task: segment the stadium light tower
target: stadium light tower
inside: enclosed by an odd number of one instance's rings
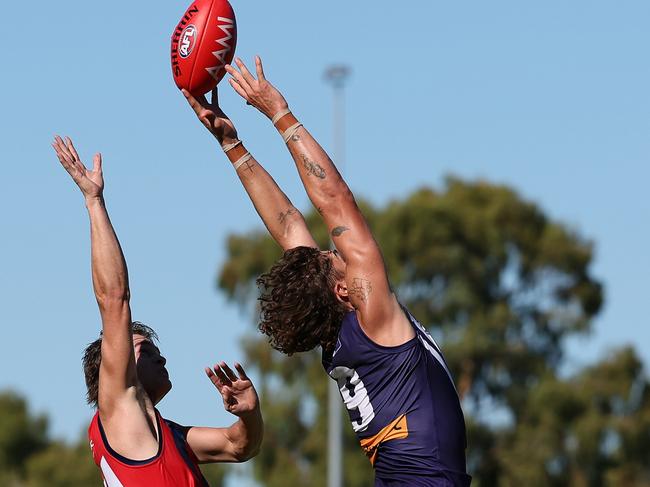
[[[327,472],[327,487],[343,487],[343,473],[342,454],[343,450],[342,431],[342,410],[340,394],[337,383],[332,380],[328,380],[329,384],[328,395],[328,449]],[[345,132],[344,87],[350,75],[350,67],[343,65],[332,65],[325,70],[324,77],[325,81],[333,87],[333,152],[332,156],[342,175],[345,168]]]
[[[324,77],[325,81],[333,87],[333,158],[341,173],[344,173],[345,163],[345,118],[344,93],[345,83],[349,78],[351,71],[349,67],[345,65],[332,65],[325,70]]]

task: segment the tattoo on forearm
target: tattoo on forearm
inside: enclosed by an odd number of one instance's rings
[[[325,171],[320,165],[315,162],[311,161],[305,154],[300,154],[303,162],[303,166],[308,173],[320,179],[325,179],[326,175]]]
[[[365,303],[367,301],[368,297],[372,291],[372,283],[368,280],[360,278],[353,278],[351,287],[348,292],[351,297],[355,297],[361,301]]]
[[[333,237],[337,237],[341,236],[344,232],[349,230],[349,228],[345,226],[336,226],[331,232],[331,236]]]
[[[243,164],[238,170],[239,172],[239,169],[243,169],[245,171],[252,173],[254,173],[254,169],[256,165],[257,167],[257,163],[248,161]]]
[[[295,214],[297,210],[295,208],[291,207],[286,210],[286,212],[280,212],[278,219],[281,224],[284,224],[288,216]]]

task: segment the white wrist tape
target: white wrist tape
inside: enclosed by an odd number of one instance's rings
[[[242,156],[242,157],[233,163],[233,166],[236,172],[244,163],[245,163],[249,161],[252,157],[252,155],[248,152]]]
[[[240,140],[236,140],[236,141],[230,144],[222,145],[222,150],[223,148],[224,153],[226,153],[238,146],[242,144],[242,141]]]
[[[295,135],[299,128],[303,126],[302,123],[298,122],[290,127],[284,132],[283,132],[282,136],[286,144],[287,143],[288,143],[292,136]]]
[[[272,124],[274,125],[284,116],[292,112],[288,109],[284,109],[274,115],[272,119]]]

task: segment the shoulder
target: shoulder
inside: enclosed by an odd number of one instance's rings
[[[413,324],[407,311],[402,307],[392,292],[381,312],[373,313],[371,309],[358,310],[358,322],[365,335],[375,344],[385,347],[392,347],[399,346],[410,341],[416,335]]]
[[[164,418],[159,415],[160,419],[161,419],[160,423],[165,427],[166,427],[171,431],[173,435],[177,437],[181,437],[183,440],[187,440],[188,433],[192,427],[182,425],[171,420]]]

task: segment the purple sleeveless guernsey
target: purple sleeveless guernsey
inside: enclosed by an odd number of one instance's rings
[[[323,365],[330,377],[336,380],[352,424],[363,449],[373,465],[376,477],[375,486],[468,487],[472,478],[466,474],[465,456],[466,438],[464,419],[459,400],[449,369],[436,342],[408,311],[404,309],[415,332],[415,337],[402,345],[391,347],[378,345],[365,335],[359,324],[355,312],[348,313],[343,320],[333,356],[323,355]]]

